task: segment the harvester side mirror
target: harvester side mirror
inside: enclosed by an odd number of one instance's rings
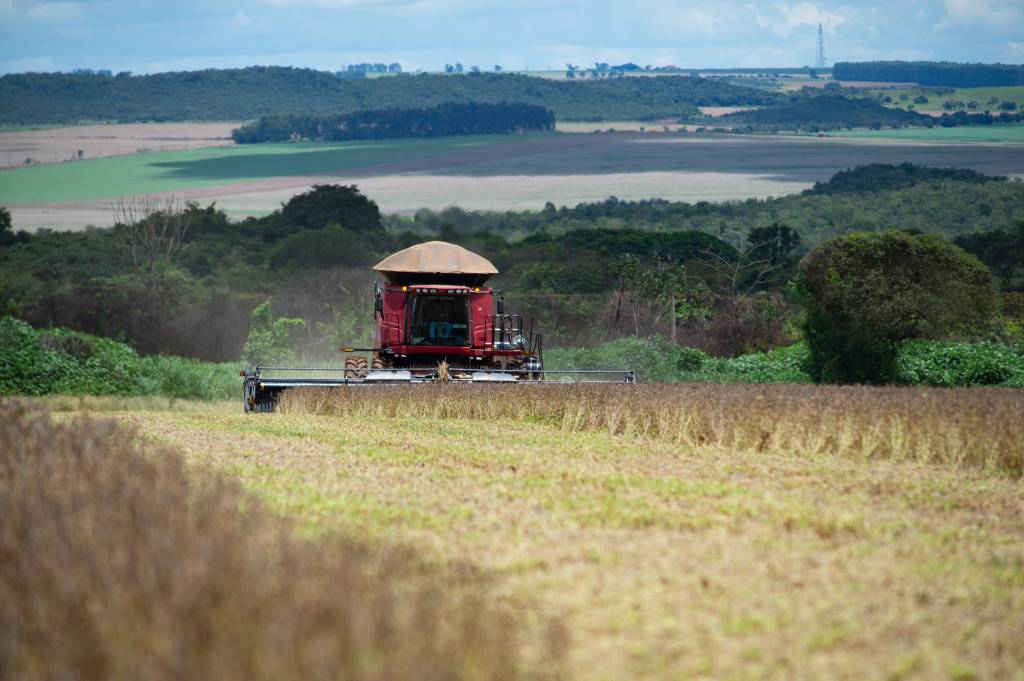
[[[384,309],[384,301],[382,288],[381,288],[379,283],[375,283],[375,301],[374,306],[375,312],[382,313]]]
[[[504,300],[503,296],[497,299],[496,304],[496,314],[500,315],[504,313]]]

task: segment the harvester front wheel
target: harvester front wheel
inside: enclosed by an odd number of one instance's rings
[[[350,356],[346,358],[345,367],[346,370],[345,375],[346,379],[355,379],[365,377],[367,370],[367,361],[365,357],[361,356]]]

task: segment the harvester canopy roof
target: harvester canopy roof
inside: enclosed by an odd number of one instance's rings
[[[391,282],[404,284],[427,283],[431,282],[473,285],[480,285],[498,271],[490,261],[460,246],[442,241],[431,241],[412,246],[396,253],[379,262],[373,269],[382,274]]]

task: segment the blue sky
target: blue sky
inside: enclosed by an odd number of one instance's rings
[[[587,2],[454,0],[183,0],[167,2],[128,2],[124,0],[0,0],[0,72],[69,70],[78,67],[148,72],[274,64],[335,70],[348,63],[366,61],[400,62],[407,70],[437,70],[450,61],[491,69],[497,63],[507,70],[561,68],[568,62],[587,66],[597,61],[697,67],[798,66],[813,63],[818,22],[825,26],[828,60],[930,59],[1024,63],[1024,2],[995,0],[889,0],[885,2],[660,2],[649,0]]]

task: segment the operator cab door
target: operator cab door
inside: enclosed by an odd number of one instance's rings
[[[493,313],[493,295],[491,290],[475,291],[470,292],[470,306],[473,330],[472,341],[472,346],[479,349],[486,348],[492,341],[491,337],[492,331],[489,326],[489,320]]]

